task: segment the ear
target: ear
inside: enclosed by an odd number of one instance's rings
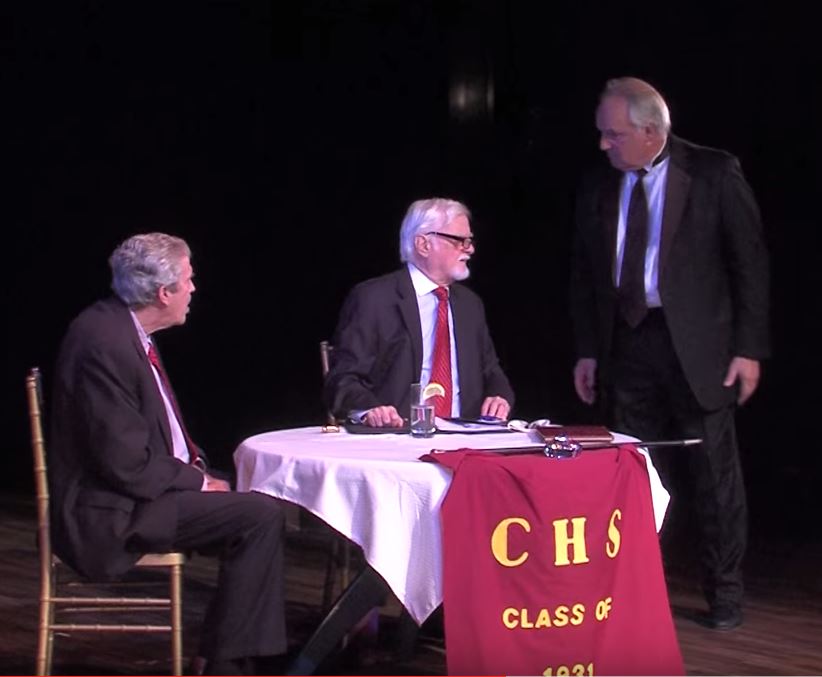
[[[431,247],[430,239],[424,235],[419,234],[415,236],[414,243],[416,253],[420,256],[425,258],[429,255]]]
[[[654,126],[649,125],[642,128],[643,133],[644,137],[644,141],[646,145],[654,145],[658,143],[661,137],[658,129]]]
[[[171,294],[167,286],[161,286],[157,292],[157,303],[162,307],[167,307],[169,304]]]

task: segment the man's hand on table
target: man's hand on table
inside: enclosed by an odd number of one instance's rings
[[[391,406],[378,406],[367,411],[362,422],[371,427],[402,427],[404,423],[403,419],[398,413],[395,407]]]
[[[503,397],[497,396],[489,396],[483,402],[481,408],[481,415],[495,417],[503,421],[507,420],[510,412],[510,404]]]

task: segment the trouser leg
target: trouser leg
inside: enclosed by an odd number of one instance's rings
[[[684,435],[701,437],[704,443],[688,454],[688,478],[693,488],[693,507],[696,514],[701,536],[700,559],[702,566],[702,584],[706,599],[711,607],[740,604],[743,596],[742,566],[747,542],[747,505],[743,474],[737,445],[733,405],[713,412],[701,412],[701,417],[690,422],[683,422]]]
[[[251,656],[277,655],[286,651],[284,603],[283,538],[284,514],[279,501],[258,493],[200,492],[181,492],[177,498],[178,520],[174,547],[181,550],[191,549],[220,556],[217,590],[204,620],[201,643],[201,654],[212,661]]]
[[[743,591],[741,569],[747,538],[747,514],[744,483],[736,440],[733,404],[715,411],[705,411],[698,403],[682,370],[661,311],[654,311],[636,330],[618,322],[614,344],[612,381],[609,391],[613,428],[647,440],[671,438],[702,438],[704,443],[696,447],[652,450],[652,458],[664,485],[672,495],[671,511],[689,510],[695,514],[700,534],[700,560],[703,572],[702,580],[706,598],[711,606],[740,603]],[[687,506],[682,499],[686,494],[689,499]]]

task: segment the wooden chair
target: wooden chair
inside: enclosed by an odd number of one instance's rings
[[[39,369],[35,367],[27,374],[26,383],[34,462],[34,472],[37,506],[40,583],[39,618],[36,666],[36,675],[49,675],[51,671],[55,633],[89,632],[94,633],[168,633],[171,640],[172,674],[182,676],[182,568],[186,556],[178,552],[144,554],[136,563],[135,568],[167,568],[169,575],[169,595],[165,597],[131,596],[98,596],[104,585],[82,581],[59,582],[59,569],[67,568],[52,551],[50,529],[46,455],[42,421],[42,398]],[[169,623],[160,625],[129,623],[65,623],[56,621],[57,614],[102,613],[110,612],[133,613],[157,612],[165,609],[169,614]],[[89,592],[85,596],[74,594],[75,590]],[[62,593],[70,587],[69,595]]]

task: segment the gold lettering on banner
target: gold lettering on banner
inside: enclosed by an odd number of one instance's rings
[[[559,605],[552,610],[547,608],[540,608],[535,615],[536,620],[530,620],[535,616],[530,609],[509,607],[503,610],[501,618],[503,625],[509,629],[540,629],[554,627],[558,628],[567,626],[569,624],[577,626],[583,622],[585,615],[585,606],[579,602],[570,607],[566,605]]]
[[[539,612],[537,619],[534,625],[535,628],[551,627],[551,617],[548,609],[542,608]]]
[[[596,606],[595,613],[597,620],[601,621],[607,619],[612,608],[613,604],[613,598],[609,596],[609,597],[599,601]]]
[[[615,558],[619,551],[621,543],[621,534],[615,523],[617,519],[621,521],[622,517],[621,509],[616,508],[612,514],[609,523],[608,533],[609,541],[606,545],[606,553],[609,558]]]
[[[566,566],[571,564],[568,553],[569,547],[573,547],[573,564],[579,564],[586,563],[590,561],[587,555],[585,536],[586,517],[576,517],[571,519],[572,533],[568,536],[568,518],[553,521],[555,545],[555,566]]]
[[[583,564],[591,562],[587,553],[586,530],[588,517],[579,517],[556,519],[551,523],[554,531],[554,565],[558,567]],[[492,554],[498,563],[506,567],[516,567],[522,565],[530,556],[529,550],[523,550],[517,554],[509,551],[511,530],[515,525],[528,534],[533,530],[530,523],[525,517],[506,517],[498,522],[491,533],[490,544]],[[605,550],[607,557],[611,559],[616,558],[621,548],[621,532],[619,526],[624,514],[620,508],[614,508],[608,522]],[[543,536],[539,533],[534,536],[542,543]]]
[[[521,527],[526,533],[530,533],[531,527],[528,521],[523,518],[517,517],[512,517],[504,519],[498,523],[493,532],[491,538],[491,550],[494,557],[501,565],[508,567],[515,567],[521,565],[529,556],[528,551],[524,551],[514,560],[509,557],[508,544],[508,530],[511,525],[515,524]]]
[[[594,664],[591,662],[586,665],[577,663],[571,666],[563,665],[552,667],[547,667],[542,674],[546,677],[593,677],[594,673]]]

